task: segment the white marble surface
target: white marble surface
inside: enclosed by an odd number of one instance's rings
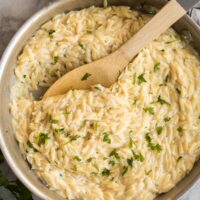
[[[2,54],[9,41],[17,30],[23,23],[26,19],[27,19],[34,13],[41,8],[56,0],[0,0],[0,58]],[[191,188],[192,189],[182,196],[179,200],[200,200],[200,180]],[[9,168],[6,163],[0,164],[0,168],[3,172],[5,174],[10,178],[15,178],[15,177]],[[14,200],[10,194],[5,190],[1,188],[0,189],[0,199],[7,200]],[[200,10],[198,13],[198,9],[193,9],[192,15],[199,24],[200,24]],[[38,199],[35,196],[34,199]]]

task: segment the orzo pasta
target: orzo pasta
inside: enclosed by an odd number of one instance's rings
[[[85,63],[89,63],[113,52],[145,24],[150,17],[126,7],[111,7],[103,8],[91,7],[78,11],[74,11],[67,14],[59,14],[41,27],[28,42],[19,58],[15,71],[17,79],[12,91],[11,109],[13,118],[13,127],[22,152],[32,167],[37,176],[47,184],[49,188],[67,199],[102,200],[152,200],[159,194],[168,191],[190,171],[200,154],[200,62],[199,57],[192,47],[177,34],[173,29],[169,29],[157,39],[141,51],[138,55],[126,68],[121,74],[117,82],[108,88],[98,85],[92,86],[90,90],[70,90],[65,95],[58,97],[51,97],[44,101],[35,101],[31,94],[40,87],[48,87],[63,74]]]

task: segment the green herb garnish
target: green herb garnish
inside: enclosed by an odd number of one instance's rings
[[[143,83],[143,82],[147,82],[144,77],[144,73],[142,73],[142,74],[138,76],[138,83],[139,85]]]
[[[71,114],[71,112],[70,111],[66,111],[65,114],[66,116],[67,114],[67,116]]]
[[[85,74],[82,78],[81,80],[83,81],[88,79],[91,75],[92,74],[86,73]]]
[[[101,91],[101,90],[98,86],[94,86],[95,89]]]
[[[113,150],[110,154],[109,156],[111,157],[112,156],[116,158],[118,161],[120,158],[120,157],[118,153],[117,154],[116,150]]]
[[[146,141],[149,143],[150,143],[152,139],[151,138],[149,135],[149,133],[146,133],[145,136]]]
[[[161,104],[162,105],[167,104],[165,105],[170,105],[170,103],[169,103],[165,100],[160,97],[162,96],[159,96],[157,102]]]
[[[103,141],[109,143],[107,144],[111,144],[111,140],[108,134],[106,133],[107,132],[103,133]]]
[[[150,136],[149,137],[149,133],[146,133],[145,138],[148,143],[148,146],[151,150],[155,150],[159,152],[163,149],[162,148],[160,144],[156,144],[152,143],[152,140]]]
[[[56,64],[58,62],[59,58],[58,56],[54,56],[53,58],[54,62],[53,64]]]
[[[77,172],[77,166],[75,165],[73,165],[71,169],[75,172]]]
[[[150,150],[155,150],[159,152],[162,151],[162,148],[160,144],[156,144],[151,143],[150,142],[148,146],[152,149]]]
[[[99,172],[99,169],[97,164],[95,163],[91,165]]]
[[[147,171],[145,171],[145,174],[148,175],[153,171],[151,170]]]
[[[79,43],[79,45],[81,48],[81,49],[85,50],[85,48],[83,44],[81,43]]]
[[[152,115],[156,114],[154,112],[154,108],[152,107],[148,107],[143,109],[145,112],[148,112]]]
[[[165,79],[165,83],[167,83],[169,81],[170,77],[168,74]]]
[[[132,157],[128,159],[127,158],[127,162],[130,167],[134,166],[133,165],[133,158]]]
[[[142,162],[144,161],[144,157],[141,153],[137,154],[132,150],[132,152],[134,160],[136,160]]]
[[[59,128],[61,129],[55,129],[55,132],[61,134],[65,133],[64,132],[64,128]]]
[[[74,159],[80,162],[81,160],[81,158],[77,156],[75,156]]]
[[[41,146],[43,144],[45,144],[46,140],[50,139],[49,134],[50,133],[40,133],[38,141],[38,145]]]
[[[181,94],[181,92],[177,87],[176,89],[177,93],[180,94]]]
[[[161,126],[157,126],[156,129],[157,134],[160,135],[161,135],[163,128]]]
[[[134,73],[133,78],[133,84],[136,84],[136,73]]]
[[[53,118],[51,114],[49,117],[49,122],[53,124],[55,124],[59,122],[58,120],[54,119]]]
[[[106,168],[104,168],[101,174],[103,175],[101,176],[109,176],[110,174],[110,170]]]
[[[183,128],[182,127],[178,127],[177,130],[178,132],[182,132],[183,130]]]
[[[170,121],[172,119],[169,117],[165,117],[164,120],[166,122]]]
[[[133,148],[134,143],[132,139],[133,138],[130,138],[129,147],[129,148]]]
[[[165,42],[165,44],[169,44],[175,42],[177,40],[171,40],[173,41],[169,41]]]
[[[161,63],[156,63],[154,66],[154,72],[156,72],[160,70],[159,66],[160,64]]]
[[[53,34],[55,33],[55,30],[51,29],[50,31],[49,29],[49,37],[52,38],[53,38]]]
[[[128,171],[128,166],[124,166],[122,169],[122,176],[124,176]]]
[[[92,157],[91,157],[86,160],[89,164],[92,160]]]
[[[137,103],[137,101],[136,98],[132,104],[134,107]]]
[[[96,130],[97,130],[98,126],[98,121],[93,121],[90,125],[90,127]]]
[[[32,143],[28,140],[27,142],[27,146],[30,148],[34,149],[34,147]]]
[[[23,75],[23,78],[26,78],[26,75]]]
[[[110,165],[114,166],[115,165],[115,161],[114,160],[110,160],[109,163]]]
[[[71,142],[76,140],[81,137],[78,135],[71,135],[70,137],[69,135],[70,141],[68,142]]]
[[[177,158],[177,162],[178,162],[184,157],[180,156]]]

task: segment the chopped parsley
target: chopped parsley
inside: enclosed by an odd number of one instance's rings
[[[170,76],[168,74],[165,79],[165,83],[169,82]]]
[[[45,144],[46,140],[50,139],[49,134],[50,133],[40,133],[38,141],[38,145],[41,146],[43,144]]]
[[[167,104],[165,105],[170,105],[170,103],[169,103],[165,100],[160,97],[162,96],[159,96],[157,102],[161,104],[162,105]]]
[[[53,59],[54,63],[52,64],[56,64],[58,62],[59,58],[59,56],[54,56]]]
[[[55,132],[60,134],[64,134],[64,128],[59,128],[61,129],[55,129]]]
[[[53,38],[53,34],[55,33],[55,30],[51,29],[52,30],[49,30],[48,34],[49,32],[49,37],[52,38]]]
[[[86,160],[89,164],[92,160],[92,157],[91,157]]]
[[[109,133],[104,132],[106,133],[103,133],[103,141],[109,143],[107,144],[111,144],[111,140],[108,134]]]
[[[27,146],[30,148],[34,149],[34,147],[32,143],[31,144],[30,140],[27,141]]]
[[[150,144],[148,146],[152,149],[150,150],[155,150],[159,152],[162,151],[162,146],[159,144],[148,143]]]
[[[110,165],[114,166],[115,165],[115,161],[114,160],[110,160],[109,163]]]
[[[180,94],[181,94],[181,92],[177,87],[176,89],[177,93]]]
[[[165,117],[164,120],[166,122],[170,121],[172,119],[169,117]]]
[[[98,86],[94,86],[95,89],[101,91],[101,90]]]
[[[132,152],[134,160],[136,160],[142,162],[144,161],[144,157],[141,153],[137,154],[132,150]]]
[[[143,109],[145,112],[148,112],[152,115],[156,114],[154,112],[154,108],[152,107],[148,107]]]
[[[109,169],[105,168],[104,168],[102,172],[101,171],[102,176],[109,176],[111,172],[110,171]]]
[[[152,143],[152,140],[150,136],[149,137],[149,133],[146,133],[145,138],[148,143],[148,146],[151,150],[155,150],[159,152],[163,149],[162,148],[160,144],[156,144]]]
[[[67,116],[71,114],[71,112],[70,111],[66,111],[65,114],[66,116],[67,114]]]
[[[169,41],[165,42],[165,44],[169,44],[175,42],[177,40],[171,40],[173,41]]]
[[[177,162],[178,162],[184,157],[180,156],[177,158]]]
[[[183,130],[183,128],[182,127],[178,127],[177,130],[178,132],[182,132]]]
[[[145,174],[148,175],[152,172],[152,170],[146,171],[145,169]]]
[[[112,156],[116,158],[118,161],[120,158],[120,157],[118,153],[117,154],[116,150],[113,150],[110,154],[109,156],[111,157]]]
[[[157,134],[159,135],[163,134],[162,133],[163,128],[161,126],[157,126],[156,129]]]
[[[131,83],[136,84],[136,73],[134,73],[133,78],[133,82]]]
[[[134,166],[133,165],[133,158],[132,157],[128,159],[127,158],[127,162],[130,167]]]
[[[77,171],[77,166],[75,165],[73,165],[71,169],[75,172]]]
[[[85,73],[81,80],[83,81],[88,79],[91,75],[92,74],[86,73]]]
[[[81,160],[81,158],[77,156],[75,156],[74,159],[80,162]]]
[[[122,176],[124,176],[128,171],[128,166],[124,166],[122,169]]]
[[[132,104],[134,107],[137,103],[137,101],[136,98]]]
[[[87,29],[87,33],[90,34],[93,32],[89,30],[88,31]]]
[[[78,135],[71,135],[70,137],[69,135],[70,141],[68,142],[71,142],[76,140],[81,137]]]
[[[26,78],[26,75],[23,75],[23,78]]]
[[[99,172],[99,169],[96,163],[92,164],[93,167]]]
[[[156,63],[154,66],[154,72],[156,72],[160,70],[159,66],[160,64],[161,63]]]
[[[96,130],[97,130],[98,126],[98,121],[93,121],[90,125],[90,127]]]
[[[129,147],[129,148],[133,148],[133,146],[134,142],[133,142],[132,138],[130,138]]]
[[[142,73],[142,74],[138,76],[138,83],[140,86],[143,82],[147,82],[144,77],[144,73]]]
[[[79,43],[79,45],[81,48],[81,49],[85,50],[85,48],[83,44],[81,43]]]
[[[54,119],[53,118],[51,114],[49,117],[49,122],[53,124],[55,124],[59,122],[58,120]]]

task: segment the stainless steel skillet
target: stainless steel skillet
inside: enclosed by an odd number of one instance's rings
[[[2,151],[6,158],[10,166],[15,173],[22,182],[35,194],[42,199],[49,200],[64,200],[55,193],[47,189],[37,178],[33,173],[26,162],[23,158],[21,154],[17,143],[15,139],[11,123],[11,116],[9,112],[10,88],[15,80],[14,79],[14,69],[17,57],[20,53],[24,46],[26,42],[39,27],[45,22],[57,14],[63,12],[81,8],[88,7],[92,5],[102,5],[102,0],[66,0],[59,2],[55,3],[45,8],[39,12],[27,21],[16,34],[8,46],[2,58],[0,65],[0,142]],[[200,162],[197,162],[195,166],[191,172],[173,189],[167,193],[159,196],[157,199],[159,200],[176,199],[192,186],[191,185],[200,177]],[[195,23],[191,21],[188,17],[185,17],[178,22],[174,27],[180,33],[184,30],[189,30],[191,33],[197,48],[200,47],[200,30]],[[139,0],[109,0],[109,5],[127,5],[133,7],[138,7]],[[157,6],[161,6],[165,1],[157,0],[142,0],[142,2],[150,3]]]

